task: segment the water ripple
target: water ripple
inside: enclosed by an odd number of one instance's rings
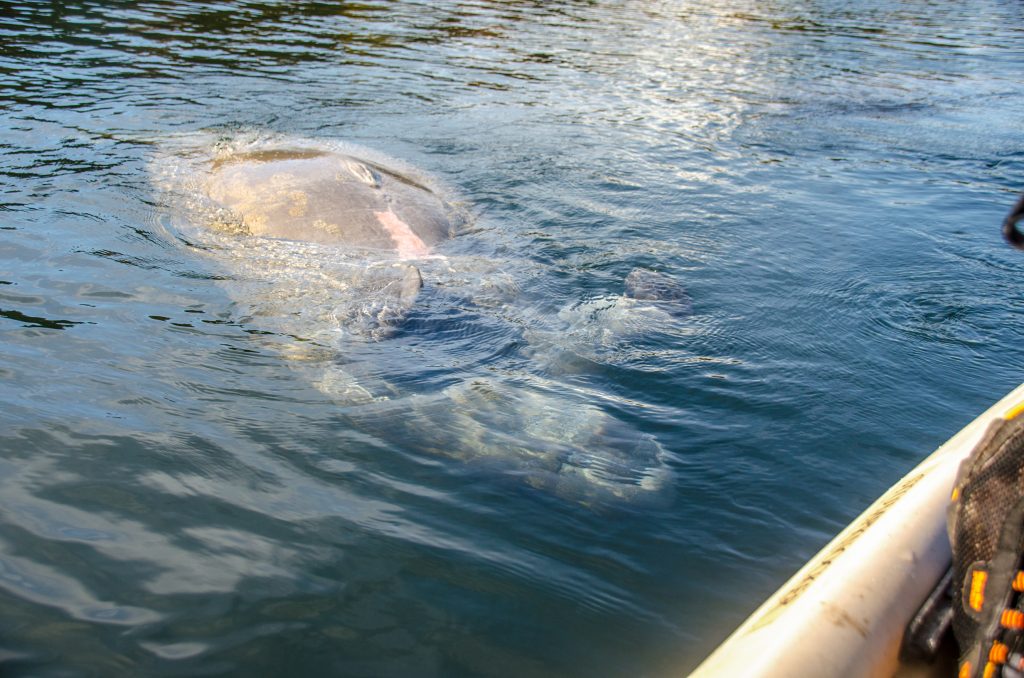
[[[0,512],[0,673],[60,676],[86,667],[98,675],[629,675],[683,672],[841,526],[958,426],[1020,380],[1020,259],[998,240],[998,225],[1020,187],[1021,10],[1011,3],[796,3],[548,2],[132,2],[118,5],[28,0],[5,7],[0,25]],[[268,281],[287,245],[252,245],[248,272],[218,266],[208,241],[171,223],[177,206],[151,179],[173,139],[234,139],[254,132],[369,146],[451,185],[472,217],[463,234],[421,267],[425,285],[415,309],[384,338],[345,336],[321,283],[345,257],[292,249],[293,259],[320,266]],[[635,267],[664,273],[687,290],[693,313],[637,308],[625,298],[623,281]],[[625,503],[565,481],[623,478],[660,487],[659,501]],[[594,456],[604,443],[626,441],[631,455]],[[290,287],[273,305],[259,294]]]

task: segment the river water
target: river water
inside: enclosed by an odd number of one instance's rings
[[[1024,6],[1014,0],[867,2],[640,1],[577,2],[23,2],[0,2],[0,674],[7,676],[267,675],[422,676],[662,676],[690,669],[832,535],[919,460],[1023,378],[1024,258],[1001,243],[997,227],[1024,182]],[[387,334],[360,341],[309,341],[312,334],[336,332],[314,280],[264,276],[263,283],[291,294],[273,313],[252,297],[253,277],[207,255],[177,228],[187,196],[160,188],[170,148],[278,135],[316,144],[357,144],[421,172],[456,196],[469,221],[423,265],[423,300]],[[610,318],[635,267],[663,274],[686,288],[693,311]],[[323,384],[336,374],[386,385],[390,395],[355,404]],[[634,473],[605,483],[586,466],[614,461]]]

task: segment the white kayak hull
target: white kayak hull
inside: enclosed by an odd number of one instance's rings
[[[794,678],[832,676],[902,676],[955,675],[955,666],[902,665],[898,656],[905,627],[949,566],[951,556],[946,529],[946,511],[958,466],[980,439],[990,422],[1024,406],[1024,383],[958,433],[892,487],[816,555],[758,609],[692,673],[691,678],[723,678],[727,676]]]

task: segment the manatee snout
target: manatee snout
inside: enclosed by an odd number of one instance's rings
[[[692,313],[692,301],[689,295],[681,284],[669,275],[641,268],[635,268],[624,278],[624,296],[641,301],[653,302],[664,307],[674,315],[688,315]]]

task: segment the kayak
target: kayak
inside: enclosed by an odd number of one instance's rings
[[[923,677],[956,675],[956,652],[950,637],[937,660],[929,662],[902,660],[899,653],[906,628],[949,570],[951,554],[946,528],[946,512],[959,464],[979,442],[991,422],[1024,409],[1024,383],[961,430],[893,486],[840,533],[764,603],[691,674],[691,678],[767,677],[876,676]]]

